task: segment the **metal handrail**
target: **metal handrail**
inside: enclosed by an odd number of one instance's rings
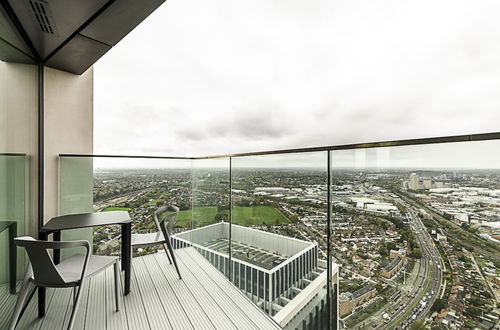
[[[314,152],[339,150],[358,149],[389,147],[419,145],[461,142],[500,140],[500,132],[486,133],[440,137],[409,139],[374,142],[337,145],[288,149],[273,150],[267,151],[227,154],[213,155],[193,157],[179,156],[151,156],[129,155],[109,155],[101,154],[97,155],[89,154],[59,154],[59,157],[101,158],[129,158],[152,159],[198,160],[237,157],[255,156],[279,154]]]

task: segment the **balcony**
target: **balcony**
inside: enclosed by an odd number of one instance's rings
[[[74,329],[226,329],[281,329],[278,325],[266,314],[249,300],[206,260],[191,247],[176,250],[184,280],[179,280],[173,266],[169,264],[163,252],[133,259],[133,271],[132,292],[121,300],[121,312],[115,312],[113,300],[112,270],[110,269],[95,276],[88,282],[78,314]],[[19,329],[66,329],[71,309],[67,308],[71,299],[71,289],[50,289],[47,294],[47,315],[41,320],[37,315],[36,300],[32,301],[19,324]],[[0,301],[14,298],[5,291]],[[7,326],[2,323],[2,329]]]
[[[483,164],[495,164],[496,154],[484,152],[498,147],[498,133],[462,141],[459,137],[350,146],[328,147],[324,151],[312,150],[195,159],[166,157],[67,155],[59,156],[59,210],[61,214],[126,210],[133,217],[133,232],[151,231],[151,214],[159,205],[175,204],[181,207],[173,232],[172,241],[185,279],[179,281],[161,250],[148,248],[137,250],[133,262],[134,271],[132,293],[124,297],[122,311],[114,314],[107,298],[113,289],[107,286],[111,272],[92,280],[85,303],[79,314],[80,326],[90,328],[182,327],[198,328],[202,324],[217,328],[262,328],[266,326],[285,329],[354,328],[367,324],[377,328],[399,326],[406,328],[417,319],[430,325],[492,324],[497,321],[496,302],[498,298],[498,242],[499,202],[498,169]],[[50,291],[48,313],[45,319],[36,318],[36,302],[32,303],[21,323],[22,327],[63,328],[67,315],[61,316],[60,309],[68,310],[69,291]],[[96,254],[120,255],[119,230],[111,226],[63,233],[63,239],[83,238],[93,242]],[[9,167],[12,173],[23,173],[25,159],[16,154]],[[11,305],[14,298],[4,281],[1,304]],[[456,165],[468,158],[465,170]],[[446,160],[437,160],[431,155],[446,155]],[[477,307],[488,316],[476,315]],[[9,312],[4,309],[3,323]],[[482,307],[475,306],[479,298]]]

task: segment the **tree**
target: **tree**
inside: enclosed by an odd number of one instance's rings
[[[420,321],[416,321],[412,323],[410,327],[411,330],[425,330],[426,328],[424,322]]]
[[[431,311],[435,312],[439,312],[446,307],[446,300],[441,298],[437,298],[431,308]]]
[[[397,247],[395,243],[393,242],[387,242],[386,247],[387,245],[387,249],[390,251],[391,250],[396,250]]]
[[[414,248],[412,251],[412,255],[413,257],[418,259],[422,258],[422,252],[420,248]]]
[[[385,245],[381,245],[379,249],[379,254],[382,256],[387,256],[389,255],[387,247]]]

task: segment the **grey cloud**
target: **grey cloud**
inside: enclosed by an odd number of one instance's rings
[[[427,0],[412,3],[395,0],[375,1],[365,0],[353,1],[259,0],[251,2],[185,0],[166,2],[163,6],[100,60],[95,69],[95,152],[113,153],[124,150],[129,153],[202,154],[252,151],[421,137],[498,131],[500,119],[500,45],[496,42],[500,37],[499,2],[491,0],[478,2],[446,0],[438,2]],[[161,42],[151,42],[158,34],[162,30]]]

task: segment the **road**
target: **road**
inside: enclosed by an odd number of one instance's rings
[[[413,275],[413,286],[407,285],[412,288],[408,293],[401,290],[401,295],[394,301],[389,301],[383,308],[372,315],[352,328],[362,327],[366,325],[372,325],[372,329],[382,329],[389,328],[406,329],[414,321],[419,320],[423,320],[429,312],[432,305],[439,296],[442,283],[442,270],[444,265],[440,255],[433,241],[422,222],[418,216],[418,210],[413,206],[403,200],[398,198],[396,202],[400,203],[406,207],[408,211],[407,218],[417,241],[422,251],[422,257],[417,265],[418,269],[416,273],[416,279]],[[385,313],[390,314],[390,321],[386,324],[381,316]],[[425,306],[421,304],[425,299]]]
[[[409,295],[408,301],[402,305],[401,309],[391,316],[391,322],[388,326],[395,326],[396,328],[405,329],[414,321],[419,320],[423,320],[429,312],[432,305],[440,293],[440,288],[442,284],[442,273],[443,265],[440,254],[422,222],[417,214],[418,211],[411,205],[401,199],[397,201],[406,207],[408,211],[407,217],[420,247],[422,251],[421,266],[423,270],[419,276],[417,284]],[[421,303],[425,301],[425,306]]]

